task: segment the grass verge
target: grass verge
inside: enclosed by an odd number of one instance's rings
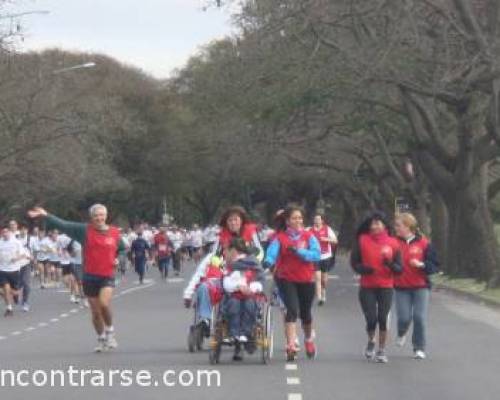
[[[483,299],[500,305],[500,288],[490,289],[486,287],[486,283],[476,281],[476,280],[468,278],[453,278],[443,274],[439,274],[432,277],[432,281],[435,286],[440,287],[448,288],[465,294],[474,296],[480,299]]]

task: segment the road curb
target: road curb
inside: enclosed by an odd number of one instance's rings
[[[452,288],[445,285],[439,284],[435,284],[433,288],[434,291],[448,294],[466,300],[482,305],[488,305],[486,306],[500,310],[500,302],[489,299],[484,298],[477,294],[466,292],[462,290],[456,288]]]

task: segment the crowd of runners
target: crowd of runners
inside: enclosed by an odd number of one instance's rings
[[[116,348],[118,344],[115,335],[111,302],[116,281],[122,279],[132,270],[138,275],[137,284],[143,284],[146,270],[156,268],[161,279],[167,280],[171,270],[178,276],[184,265],[195,265],[194,270],[186,271],[191,277],[183,293],[184,306],[195,311],[195,324],[203,335],[210,336],[215,322],[214,307],[220,308],[227,325],[227,333],[220,339],[234,348],[233,360],[240,361],[245,353],[254,353],[257,342],[255,331],[262,299],[279,305],[284,326],[287,360],[294,360],[301,349],[297,324],[300,319],[305,354],[312,360],[317,354],[313,314],[314,304],[321,307],[326,303],[329,272],[335,267],[338,242],[337,235],[322,214],[316,214],[309,221],[302,208],[292,205],[278,211],[270,225],[256,225],[241,206],[230,207],[223,213],[218,224],[202,228],[196,225],[189,229],[164,225],[153,227],[145,223],[125,229],[107,224],[107,207],[98,203],[89,209],[89,223],[64,221],[39,207],[28,211],[30,221],[43,221],[30,229],[12,220],[0,231],[0,291],[5,302],[5,317],[11,317],[15,311],[30,312],[30,294],[32,285],[44,290],[67,287],[70,302],[83,304],[90,308],[93,326],[97,335],[97,352]],[[439,263],[431,242],[419,231],[418,222],[411,213],[397,214],[391,224],[383,213],[373,212],[360,224],[351,250],[351,266],[359,281],[359,302],[365,320],[368,340],[364,354],[367,359],[387,363],[388,319],[395,298],[397,321],[397,346],[404,346],[411,324],[413,328],[412,342],[414,359],[426,359],[426,324],[431,286],[429,276],[437,271]],[[266,291],[267,281],[271,282],[272,291]]]

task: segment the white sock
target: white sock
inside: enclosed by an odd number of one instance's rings
[[[105,333],[101,333],[103,334],[98,335],[98,340],[102,340],[106,339],[106,337]]]
[[[7,310],[11,310],[10,311],[13,309],[12,304],[8,304],[7,306]]]
[[[108,327],[105,327],[105,331],[108,335],[109,334],[114,332],[114,326],[112,325]]]

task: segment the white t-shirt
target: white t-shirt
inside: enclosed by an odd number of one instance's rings
[[[195,248],[201,248],[203,245],[203,232],[199,229],[191,232],[191,245]]]
[[[49,236],[44,237],[40,243],[40,251],[38,259],[41,261],[59,262],[58,249],[57,241],[52,240]]]
[[[12,237],[6,240],[0,238],[0,271],[9,272],[15,272],[20,270],[22,266],[26,265],[29,260],[29,255],[27,251],[20,241],[14,237]],[[20,260],[18,259],[21,257],[25,257]]]
[[[62,265],[69,265],[71,262],[71,258],[67,249],[68,246],[71,241],[71,238],[64,234],[62,234],[58,236],[57,243],[59,256],[59,260]]]
[[[82,247],[80,243],[76,241],[73,241],[72,243],[71,262],[75,265],[82,265]]]
[[[177,231],[178,232],[169,232],[168,235],[173,245],[175,251],[176,251],[182,246],[183,240],[183,236],[181,232]]]

